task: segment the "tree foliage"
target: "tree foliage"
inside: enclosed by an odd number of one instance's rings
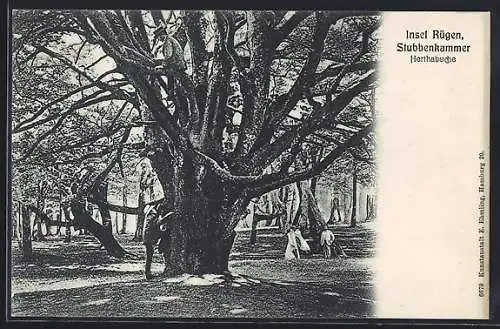
[[[30,180],[23,176],[26,172],[47,175],[59,186],[82,164],[91,164],[101,172],[98,178],[131,179],[136,163],[143,157],[150,158],[171,204],[179,209],[204,208],[184,215],[188,224],[202,213],[210,212],[209,221],[217,223],[215,231],[232,232],[250,199],[283,186],[315,177],[327,170],[335,172],[346,167],[345,162],[356,162],[368,178],[373,176],[373,167],[364,167],[373,161],[374,142],[373,125],[375,114],[372,97],[376,84],[378,14],[373,12],[286,11],[190,11],[124,10],[17,10],[13,12],[12,95],[12,141],[15,187],[20,198],[28,196]],[[180,44],[183,54],[175,54],[182,65],[174,65],[161,53],[163,35],[168,35]]]

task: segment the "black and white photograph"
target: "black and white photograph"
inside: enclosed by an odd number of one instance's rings
[[[10,317],[28,319],[62,318],[257,319],[342,319],[375,317],[374,261],[377,245],[377,215],[376,98],[378,79],[380,13],[363,11],[197,10],[17,10],[11,12],[10,198]]]

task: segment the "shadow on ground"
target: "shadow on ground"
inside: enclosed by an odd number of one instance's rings
[[[368,228],[344,229],[345,234],[339,230],[339,238],[344,239],[343,245],[351,257],[325,260],[316,255],[304,259],[288,261],[283,259],[285,239],[277,230],[260,230],[255,245],[248,245],[249,231],[239,233],[231,254],[230,271],[238,276],[233,280],[227,281],[220,279],[210,281],[203,278],[175,279],[166,279],[159,276],[163,268],[159,254],[154,257],[153,270],[157,276],[153,282],[143,280],[143,249],[141,243],[131,242],[132,235],[119,235],[118,239],[130,251],[141,256],[141,260],[112,258],[99,248],[99,244],[92,236],[75,236],[73,243],[63,243],[61,237],[53,237],[47,241],[34,243],[35,260],[30,264],[22,263],[17,247],[12,251],[11,314],[15,317],[78,317],[233,318],[280,318],[323,319],[372,317],[374,309],[372,259],[364,256],[373,254],[373,232]],[[353,247],[349,247],[350,237],[364,237],[363,241],[353,239]]]

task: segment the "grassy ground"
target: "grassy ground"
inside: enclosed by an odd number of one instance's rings
[[[338,239],[351,257],[325,260],[316,255],[299,260],[283,260],[285,239],[277,230],[260,230],[256,245],[248,245],[249,232],[239,233],[231,255],[230,270],[237,276],[228,282],[218,278],[192,278],[183,277],[168,279],[158,276],[163,268],[159,255],[154,256],[153,271],[158,277],[148,282],[143,277],[143,260],[123,260],[109,257],[92,236],[77,236],[71,244],[62,242],[62,237],[52,238],[47,242],[34,242],[35,259],[31,264],[22,263],[17,247],[12,250],[11,315],[17,317],[128,317],[183,318],[284,318],[321,319],[371,317],[374,309],[372,259],[363,255],[370,254],[373,243],[365,244],[366,240],[374,240],[367,228],[339,229]],[[141,243],[130,242],[132,235],[121,235],[117,237],[129,251],[143,255]],[[364,237],[363,243],[348,244],[360,237]]]

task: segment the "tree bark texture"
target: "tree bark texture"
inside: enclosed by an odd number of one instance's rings
[[[356,227],[357,221],[357,174],[355,169],[353,173],[352,192],[352,205],[351,220],[350,227]]]
[[[200,166],[189,159],[163,155],[159,157],[152,157],[152,164],[164,189],[166,211],[175,211],[167,223],[167,230],[162,232],[160,244],[165,260],[165,273],[169,275],[184,273],[202,274],[207,273],[222,273],[228,270],[229,254],[236,234],[234,230],[239,220],[246,212],[246,208],[249,202],[249,198],[240,198],[240,191],[228,184],[224,184],[204,166]]]
[[[33,257],[32,242],[32,238],[29,212],[25,205],[20,205],[20,209],[22,220],[21,222],[22,248],[23,259],[26,261],[30,261]]]

